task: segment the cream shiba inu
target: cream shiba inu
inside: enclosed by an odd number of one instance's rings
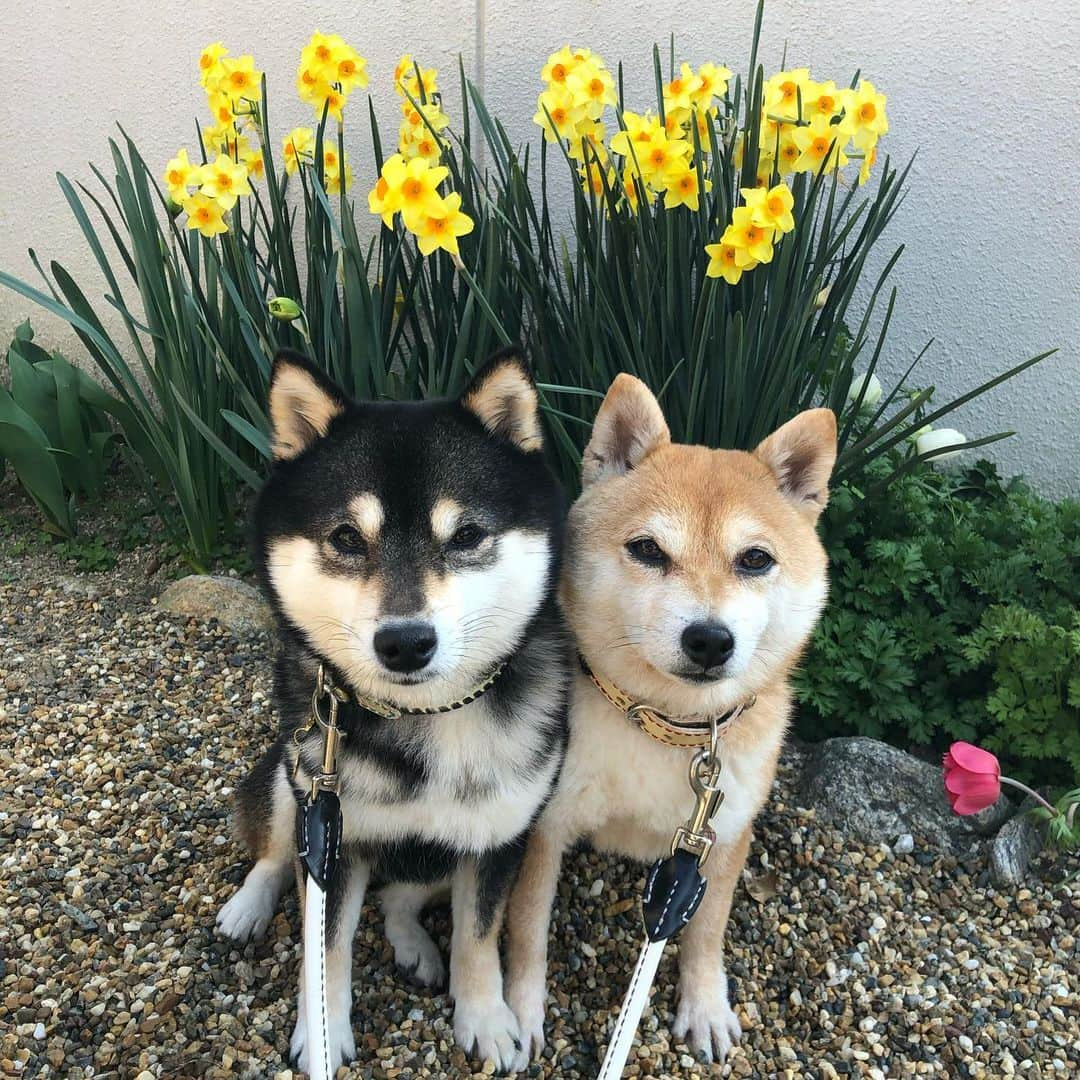
[[[614,381],[599,411],[583,463],[583,493],[570,512],[560,600],[583,659],[571,690],[570,741],[559,784],[531,837],[509,910],[508,1000],[520,1022],[522,1049],[513,1063],[520,1070],[543,1044],[548,925],[562,854],[573,842],[586,837],[598,848],[648,862],[669,854],[672,837],[695,803],[687,783],[691,750],[668,744],[635,727],[612,700],[633,701],[673,720],[716,717],[748,704],[722,735],[724,801],[712,822],[717,840],[702,871],[709,882],[701,907],[681,935],[679,1003],[672,1034],[709,1058],[723,1058],[742,1032],[728,997],[722,943],[735,887],[749,849],[752,823],[769,794],[792,703],[789,675],[821,611],[827,592],[826,556],[815,530],[836,456],[836,417],[824,408],[801,413],[766,439],[751,453],[672,444],[661,409],[646,385],[624,373]],[[612,987],[612,1004],[617,1006],[622,987]]]
[[[537,390],[525,362],[514,352],[499,353],[478,373],[460,400],[417,403],[353,403],[305,358],[285,352],[275,360],[269,398],[275,460],[255,511],[256,557],[279,627],[274,700],[282,720],[282,734],[238,789],[236,829],[256,860],[242,887],[218,914],[222,932],[241,941],[266,930],[296,858],[295,809],[321,759],[321,739],[303,736],[299,753],[293,736],[306,722],[320,664],[347,695],[338,717],[345,734],[338,763],[343,830],[341,865],[328,893],[327,992],[331,1069],[356,1053],[352,1029],[352,941],[368,888],[381,886],[387,931],[397,962],[424,984],[441,984],[445,973],[440,952],[417,918],[433,888],[448,886],[454,911],[449,976],[456,1038],[465,1050],[507,1066],[519,1045],[516,1019],[503,998],[498,939],[505,900],[521,860],[529,830],[553,787],[563,757],[568,650],[555,601],[564,514],[561,494],[543,459]],[[292,1052],[304,1070],[310,1061],[302,991]]]

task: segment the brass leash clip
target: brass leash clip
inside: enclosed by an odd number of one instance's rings
[[[711,721],[711,731],[710,746],[699,749],[692,758],[689,770],[689,782],[696,799],[694,810],[685,824],[677,829],[672,839],[671,854],[683,850],[695,856],[700,866],[705,863],[715,841],[715,835],[709,823],[724,800],[724,793],[719,784],[722,763],[719,750],[720,732],[716,718]]]
[[[334,685],[323,664],[319,664],[308,722],[294,731],[293,739],[298,751],[293,771],[294,781],[300,766],[300,747],[305,735],[317,725],[323,734],[323,756],[320,769],[312,775],[310,797],[313,802],[321,789],[337,793],[338,783],[336,761],[338,750],[344,734],[337,722],[340,705],[348,700],[347,694]],[[323,712],[323,702],[327,703],[327,716]]]

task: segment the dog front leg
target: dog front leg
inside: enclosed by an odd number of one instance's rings
[[[352,978],[352,946],[370,875],[370,864],[365,860],[343,856],[336,879],[331,885],[327,898],[327,941],[326,974],[328,1023],[330,1035],[329,1065],[332,1074],[342,1064],[354,1059],[356,1051],[351,1024]],[[303,970],[301,965],[297,1020],[291,1043],[292,1058],[303,1072],[308,1072],[310,1063]]]
[[[504,1000],[498,942],[507,891],[520,862],[519,851],[507,877],[505,861],[498,852],[479,857],[464,857],[454,872],[452,883],[452,912],[453,924],[450,964],[450,993],[455,998],[454,1031],[456,1040],[465,1052],[485,1060],[491,1059],[502,1072],[508,1070],[520,1045],[518,1022]]]
[[[547,992],[547,955],[551,914],[565,845],[560,837],[540,824],[530,837],[521,871],[510,898],[508,913],[508,985],[507,1000],[520,1025],[522,1046],[513,1063],[514,1071],[524,1071],[533,1056],[539,1056],[544,1046],[544,1021]]]
[[[752,830],[748,827],[733,844],[713,849],[703,869],[708,885],[700,907],[679,937],[679,1003],[672,1034],[708,1060],[722,1061],[741,1036],[741,1025],[728,999],[728,987],[723,957],[724,938],[735,889],[749,849]]]

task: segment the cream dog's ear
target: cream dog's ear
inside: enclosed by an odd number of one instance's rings
[[[332,421],[346,411],[348,401],[337,387],[305,357],[290,350],[280,350],[275,357],[269,391],[269,407],[272,430],[272,450],[275,460],[286,460],[296,457],[318,439],[326,435]]]
[[[584,488],[600,480],[623,474],[637,467],[643,459],[655,449],[670,442],[670,432],[656,397],[642,381],[626,373],[620,373],[612,383],[602,403],[595,419],[591,436],[583,457],[582,480]]]
[[[815,521],[826,506],[828,499],[828,482],[837,457],[837,426],[835,414],[829,409],[819,408],[801,412],[760,443],[753,453],[773,471],[782,494]]]
[[[486,429],[495,437],[506,440],[526,452],[540,451],[543,446],[543,434],[540,420],[538,392],[530,370],[520,350],[510,347],[493,355],[476,374],[460,399],[462,406],[477,416]]]

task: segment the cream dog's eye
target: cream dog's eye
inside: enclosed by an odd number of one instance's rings
[[[775,560],[768,552],[761,548],[754,547],[749,549],[741,554],[737,561],[738,568],[746,573],[759,574],[766,572],[775,564]]]
[[[665,567],[669,564],[670,559],[656,541],[649,537],[642,537],[629,541],[626,545],[627,552],[636,560],[648,566]]]

